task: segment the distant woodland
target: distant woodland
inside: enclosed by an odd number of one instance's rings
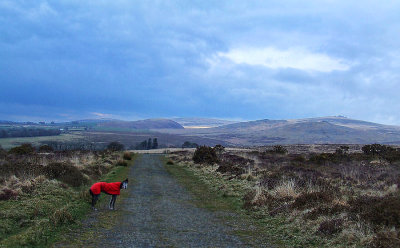
[[[16,127],[12,127],[14,128],[0,129],[0,138],[5,138],[24,137],[28,137],[47,136],[51,136],[60,135],[61,131],[58,129],[34,128]]]

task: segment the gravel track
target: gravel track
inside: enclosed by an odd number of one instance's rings
[[[116,203],[117,211],[124,212],[117,225],[107,230],[103,230],[96,243],[96,247],[248,247],[239,238],[232,234],[233,228],[229,223],[223,223],[219,216],[225,213],[212,212],[195,206],[191,201],[192,197],[165,169],[160,155],[150,154],[142,154],[136,161],[130,172],[129,178],[134,182],[129,185],[129,195],[122,201]]]

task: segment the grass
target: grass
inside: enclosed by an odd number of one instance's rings
[[[84,228],[82,223],[76,226],[68,232],[60,234],[58,238],[59,242],[57,243],[59,247],[99,247],[95,240],[99,240],[99,235],[101,235],[101,231],[109,229],[116,225],[117,221],[125,213],[119,210],[117,211],[99,211],[94,213],[96,217],[93,217],[93,213],[90,208],[86,213],[92,213],[88,219],[86,214],[84,217],[86,222],[94,221],[97,225],[90,225],[90,228]],[[129,166],[118,166],[113,168],[109,173],[102,177],[101,181],[109,182],[122,181],[126,179],[129,172],[130,166],[133,166],[135,161],[139,155],[135,155],[131,161],[129,161]],[[97,209],[107,209],[108,205],[109,197],[103,194],[97,203]],[[128,194],[126,190],[121,190],[121,194],[118,198],[117,202],[121,202]],[[134,179],[129,179],[131,184]]]
[[[195,181],[205,184],[208,190],[201,186],[193,191],[200,197],[196,192],[209,190],[217,196],[232,196],[243,201],[242,208],[260,224],[261,233],[271,234],[272,240],[284,246],[294,247],[298,246],[307,247],[317,246],[334,247],[387,247],[381,244],[399,243],[400,195],[399,187],[400,179],[400,150],[390,146],[380,159],[359,149],[353,152],[343,150],[338,146],[331,152],[316,152],[305,147],[301,152],[282,154],[252,150],[245,152],[231,151],[220,154],[218,164],[198,164],[193,162],[193,153],[172,153],[167,156],[176,165],[176,169],[187,170],[199,179],[189,179],[187,184],[194,183],[188,189],[197,188]],[[181,178],[188,175],[175,173]],[[271,229],[264,232],[263,228]]]
[[[72,141],[78,141],[83,139],[83,136],[77,133],[75,134],[63,134],[56,136],[48,136],[32,137],[28,137],[6,138],[0,138],[0,146],[4,149],[9,149],[16,146],[26,143],[30,143],[34,146],[39,146],[43,143],[40,142],[49,141],[57,141],[61,142]]]
[[[78,190],[71,188],[67,189],[63,189],[57,181],[52,181],[42,185],[35,190],[34,195],[21,197],[17,200],[0,201],[0,214],[1,216],[0,225],[2,229],[0,236],[0,246],[9,247],[17,247],[21,246],[34,247],[44,247],[50,244],[63,232],[76,223],[76,221],[82,218],[88,210],[88,206],[85,195]]]
[[[224,217],[226,222],[230,218],[240,219],[234,223],[240,223],[235,232],[240,238],[249,243],[256,243],[259,245],[273,244],[282,247],[322,247],[326,243],[322,239],[305,231],[301,226],[296,223],[292,223],[282,216],[271,216],[262,212],[250,212],[243,209],[244,202],[242,196],[252,187],[241,180],[232,179],[228,181],[221,176],[206,171],[199,168],[195,168],[181,164],[165,165],[168,172],[172,175],[187,189],[195,196],[194,203],[200,207],[206,208],[212,211],[227,211],[235,214],[234,217]]]
[[[71,231],[78,230],[82,219],[84,219],[91,210],[90,205],[89,185],[85,185],[78,187],[71,187],[60,181],[53,179],[49,179],[42,175],[30,180],[35,183],[33,190],[29,192],[19,191],[17,199],[13,199],[0,201],[0,247],[47,247],[60,240],[69,240]],[[125,179],[128,172],[129,167],[114,166],[108,173],[103,175],[99,180],[108,182],[115,181],[121,181]],[[102,197],[97,204],[105,204],[109,200]],[[26,182],[19,178],[13,177],[22,182]],[[128,162],[132,164],[134,160]]]

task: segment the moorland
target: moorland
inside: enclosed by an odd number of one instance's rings
[[[373,144],[371,145],[318,145],[284,146],[279,145],[254,149],[226,149],[222,146],[210,147],[202,146],[195,150],[175,152],[169,155],[169,163],[193,174],[208,186],[208,190],[224,198],[234,200],[240,203],[240,207],[260,223],[262,234],[273,237],[286,247],[400,247],[400,194],[399,190],[400,176],[400,147]]]

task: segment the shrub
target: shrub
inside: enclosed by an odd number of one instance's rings
[[[272,198],[270,195],[263,191],[259,189],[255,189],[255,190],[250,191],[244,195],[243,200],[244,203],[243,206],[244,209],[251,209],[254,207],[259,207],[267,205],[272,202]]]
[[[306,219],[315,220],[320,216],[330,216],[344,212],[347,208],[345,206],[336,204],[333,205],[333,207],[330,203],[328,206],[319,206],[306,214],[305,214],[304,218]]]
[[[382,154],[389,149],[393,149],[394,148],[385,145],[377,144],[371,144],[369,145],[365,145],[362,147],[362,151],[367,155],[371,155],[374,156]]]
[[[174,165],[174,162],[172,160],[168,160],[167,163],[167,165]]]
[[[381,231],[377,233],[369,247],[374,248],[379,248],[396,247],[400,247],[400,240],[399,233],[393,230],[389,231]]]
[[[123,155],[123,159],[126,160],[131,160],[132,158],[132,154],[128,152],[125,152]]]
[[[62,163],[54,162],[48,165],[44,168],[46,176],[51,179],[56,179],[68,184],[74,187],[80,186],[88,182],[86,177],[76,167],[66,163]]]
[[[378,144],[372,144],[370,145],[366,145],[362,147],[362,152],[363,150],[364,154],[372,157],[377,157],[380,159],[384,159],[388,161],[388,162],[392,162],[400,160],[400,151],[399,151],[394,148],[390,146]]]
[[[222,173],[227,173],[232,174],[237,176],[244,173],[245,171],[244,169],[237,166],[235,166],[229,163],[223,163],[218,167],[216,171]]]
[[[74,220],[68,208],[69,207],[64,207],[60,209],[57,209],[51,216],[50,214],[50,219],[51,223],[55,226],[61,225],[67,223],[72,223]]]
[[[118,142],[112,142],[108,144],[107,149],[111,151],[120,151],[124,150],[124,145]]]
[[[196,163],[200,164],[204,163],[211,164],[219,162],[215,151],[213,148],[206,146],[199,146],[195,151],[193,157],[193,161]]]
[[[0,158],[2,158],[6,157],[7,153],[1,146],[0,144]]]
[[[304,163],[306,160],[304,156],[300,154],[295,156],[292,158],[292,161],[300,164]]]
[[[347,159],[348,160],[347,154],[336,151],[335,153],[328,153],[312,154],[309,159],[310,162],[314,163],[319,165],[324,164],[327,162],[335,163],[339,163]]]
[[[219,144],[217,145],[215,145],[214,149],[216,152],[216,153],[220,155],[221,153],[225,151],[225,147]]]
[[[285,154],[289,151],[286,148],[281,145],[277,145],[273,146],[273,147],[274,148],[266,150],[266,153],[272,153],[281,154]]]
[[[389,195],[383,197],[363,196],[353,199],[349,199],[350,210],[353,215],[353,218],[357,218],[357,215],[363,219],[377,225],[385,225],[390,227],[394,226],[398,228],[400,227],[400,196]]]
[[[54,150],[51,146],[47,145],[43,145],[39,147],[39,152],[53,152]]]
[[[285,197],[277,198],[269,194],[265,191],[260,188],[256,188],[256,189],[249,192],[243,197],[243,208],[249,210],[253,209],[253,208],[266,206],[268,208],[269,212],[270,215],[274,215],[287,211],[288,207],[287,201],[288,202],[289,202],[293,199],[289,197]]]
[[[128,166],[128,163],[127,162],[123,160],[119,160],[118,162],[117,160],[116,166],[124,166],[124,167]]]
[[[9,152],[10,154],[23,155],[31,154],[35,152],[35,148],[30,144],[28,143],[26,143],[21,145],[10,149]]]
[[[270,175],[263,175],[260,180],[260,184],[265,187],[269,189],[273,189],[281,182],[282,178],[282,174],[278,172]]]
[[[329,236],[340,232],[342,231],[342,227],[343,221],[342,219],[334,219],[332,220],[328,220],[321,223],[319,227],[317,232],[318,234],[329,235]]]
[[[293,208],[298,209],[304,209],[308,207],[314,207],[319,205],[319,204],[332,202],[333,198],[333,192],[323,191],[319,192],[305,193],[297,197],[292,205]]]
[[[5,200],[16,199],[18,195],[18,193],[17,192],[13,190],[8,188],[5,188],[0,191],[0,200]]]

